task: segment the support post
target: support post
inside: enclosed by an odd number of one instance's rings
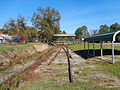
[[[112,63],[115,63],[114,58],[114,41],[112,41]]]
[[[86,49],[85,44],[85,40],[84,43],[84,56],[85,54],[85,47]]]
[[[89,40],[88,43],[88,56],[90,54],[89,49]]]
[[[95,56],[95,49],[94,40],[93,43],[93,56]]]
[[[103,60],[103,48],[102,47],[103,41],[100,41],[100,45],[101,51],[101,57]]]

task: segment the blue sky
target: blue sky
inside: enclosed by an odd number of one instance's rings
[[[45,8],[49,6],[50,6],[56,9],[60,12],[61,16],[60,24],[61,26],[61,30],[65,30],[68,33],[74,33],[77,28],[83,25],[84,25],[88,26],[88,30],[99,29],[99,26],[103,24],[111,25],[112,24],[117,22],[120,23],[120,0],[0,0],[0,9],[1,13],[0,14],[0,29],[9,19],[10,18],[15,18],[19,15],[26,17],[28,19],[27,23],[29,24],[26,24],[30,26],[32,25],[30,21],[30,19],[38,7],[42,7]]]

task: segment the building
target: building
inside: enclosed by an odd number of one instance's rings
[[[12,41],[12,36],[7,35],[9,34],[3,34],[1,31],[0,34],[0,43],[6,43],[10,41],[11,39]]]

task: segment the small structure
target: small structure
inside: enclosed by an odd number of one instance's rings
[[[54,34],[53,37],[55,40],[55,42],[67,42],[74,41],[76,36],[75,34]]]
[[[4,38],[0,36],[0,43],[2,43],[4,39]]]
[[[116,41],[120,41],[120,37],[119,39],[120,35],[120,31],[115,31],[113,32],[109,32],[96,35],[89,37],[84,39],[84,53],[85,51],[86,46],[85,48],[85,42],[88,42],[88,54],[90,54],[89,49],[89,44],[92,40],[93,44],[93,56],[95,56],[95,47],[94,42],[96,41],[100,42],[101,56],[102,60],[103,58],[103,50],[102,45],[103,41],[111,41],[112,55],[112,63],[116,62],[114,60],[114,42]]]
[[[12,36],[7,35],[9,34],[3,34],[1,31],[0,33],[0,43],[5,43],[11,40],[12,40]]]
[[[75,37],[77,35],[73,34],[55,34],[52,36],[57,37]]]

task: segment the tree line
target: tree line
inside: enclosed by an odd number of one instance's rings
[[[38,38],[36,39],[41,40],[43,39],[49,41],[53,40],[52,39],[52,35],[55,34],[61,33],[66,33],[64,30],[63,32],[60,30],[60,26],[59,22],[61,17],[59,12],[53,8],[49,7],[45,8],[40,8],[42,7],[38,8],[36,12],[35,12],[31,18],[32,25],[35,27],[29,26],[28,27],[26,22],[27,20],[26,18],[22,16],[18,16],[17,19],[10,18],[7,23],[4,24],[2,29],[0,29],[0,31],[3,31],[1,32],[6,33],[14,37],[14,39],[21,40],[26,40],[24,41],[32,40]]]

